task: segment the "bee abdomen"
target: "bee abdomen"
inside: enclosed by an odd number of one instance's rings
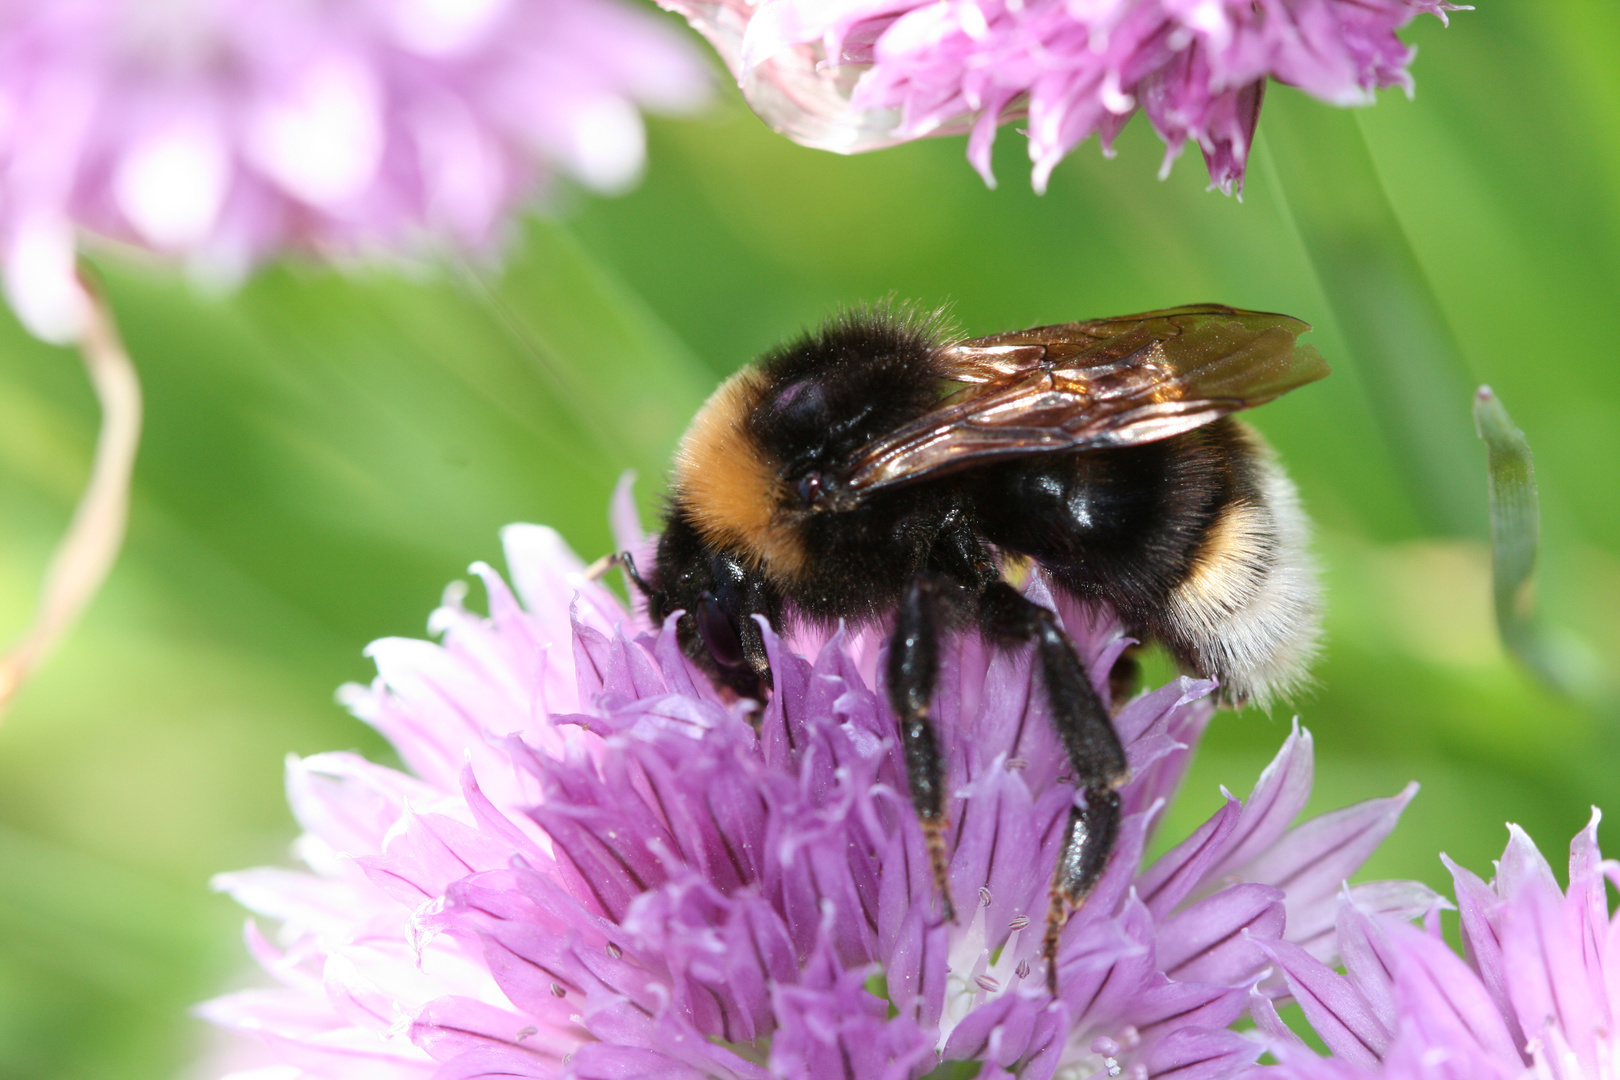
[[[1304,684],[1319,646],[1321,601],[1316,568],[1308,552],[1309,528],[1294,487],[1269,450],[1252,432],[1245,431],[1253,451],[1248,463],[1253,470],[1248,493],[1223,505],[1196,548],[1188,574],[1169,591],[1157,632],[1166,645],[1201,673],[1220,680],[1223,698],[1236,703],[1253,702],[1262,706]]]

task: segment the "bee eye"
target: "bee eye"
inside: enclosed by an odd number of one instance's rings
[[[817,471],[810,471],[795,484],[797,493],[806,507],[813,507],[821,497],[824,485],[821,473]]]
[[[795,426],[818,427],[827,423],[828,405],[826,390],[813,380],[804,380],[785,387],[777,396],[774,403],[774,411],[779,422]]]
[[[713,594],[706,591],[700,595],[695,614],[700,638],[711,655],[722,667],[732,668],[742,666],[744,659],[742,647],[736,626],[723,610]]]

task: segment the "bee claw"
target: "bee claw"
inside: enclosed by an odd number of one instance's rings
[[[949,884],[949,858],[945,841],[945,833],[949,823],[938,819],[922,821],[927,851],[935,889],[942,901],[945,921],[953,924],[957,923],[956,910]]]
[[[1061,934],[1070,914],[1066,898],[1058,885],[1054,883],[1050,896],[1050,903],[1043,940],[1042,954],[1046,964],[1046,981],[1049,994],[1055,998],[1058,992],[1058,976],[1057,955]]]

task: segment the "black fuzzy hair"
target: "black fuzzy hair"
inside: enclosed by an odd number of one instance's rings
[[[946,308],[929,310],[891,297],[877,302],[840,308],[820,325],[767,352],[758,359],[757,366],[769,376],[788,375],[795,366],[813,357],[828,359],[837,354],[855,357],[916,351],[932,352],[954,336]]]
[[[841,311],[817,329],[762,356],[757,365],[766,378],[766,389],[748,422],[752,433],[779,461],[830,464],[882,434],[926,412],[938,402],[945,374],[939,357],[940,344],[950,339],[942,312],[925,313],[891,302]]]

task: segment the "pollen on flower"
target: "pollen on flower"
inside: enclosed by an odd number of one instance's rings
[[[843,629],[813,647],[767,634],[775,691],[757,715],[719,696],[678,647],[672,624],[653,626],[622,607],[550,530],[516,525],[504,533],[513,588],[480,563],[489,614],[474,614],[455,597],[433,617],[440,643],[388,639],[372,645],[378,681],[343,692],[349,707],[394,742],[408,774],[336,753],[291,762],[288,785],[308,872],[266,869],[222,876],[218,885],[281,928],[273,941],[250,926],[249,950],[281,985],[218,998],[200,1010],[214,1022],[264,1042],[266,1057],[302,1077],[485,1075],[546,1078],[651,1075],[738,1080],[888,1080],[928,1076],[1153,1076],[1202,1062],[1200,1076],[1231,1077],[1256,1061],[1260,1044],[1230,1029],[1274,962],[1268,948],[1297,948],[1330,963],[1338,950],[1331,916],[1338,888],[1393,826],[1410,793],[1293,825],[1311,786],[1311,736],[1296,726],[1246,802],[1230,799],[1200,828],[1145,867],[1141,855],[1211,715],[1210,684],[1183,678],[1119,706],[1115,720],[1131,762],[1120,847],[1086,905],[1070,918],[1058,945],[1057,999],[1047,993],[1039,926],[1073,789],[1059,780],[1061,754],[1031,687],[1030,657],[965,638],[945,657],[935,713],[953,794],[947,840],[952,891],[979,899],[957,924],[940,921],[922,831],[911,809],[894,721],[875,682],[882,634]],[[1058,611],[1104,696],[1110,668],[1129,642],[1106,614],[1059,603]],[[1433,903],[1422,885],[1387,882],[1357,894],[1378,910],[1406,914]],[[1041,604],[1055,603],[1038,574],[1026,586]]]

